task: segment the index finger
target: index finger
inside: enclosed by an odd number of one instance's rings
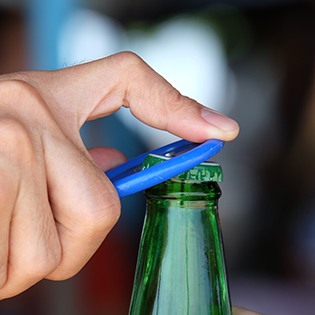
[[[62,115],[61,119],[66,116],[77,122],[76,128],[80,128],[86,120],[93,119],[107,115],[117,110],[122,106],[129,107],[133,115],[146,124],[158,129],[166,130],[182,138],[196,142],[204,141],[211,138],[215,138],[227,141],[232,140],[236,137],[239,131],[239,126],[235,121],[202,105],[191,99],[182,95],[170,84],[145,63],[139,56],[129,52],[123,52],[106,58],[53,72],[47,72],[49,80],[36,81],[43,94],[49,93],[49,97],[55,101],[53,111],[55,115]]]

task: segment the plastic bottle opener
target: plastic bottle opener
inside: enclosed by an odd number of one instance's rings
[[[216,139],[211,139],[200,144],[191,142],[184,140],[180,140],[175,142],[143,154],[142,154],[135,158],[106,172],[107,175],[114,185],[120,197],[122,198],[141,191],[163,182],[184,172],[209,159],[219,152],[224,147],[224,142]],[[165,161],[146,169],[142,170],[142,163],[148,154],[161,155],[165,157]]]

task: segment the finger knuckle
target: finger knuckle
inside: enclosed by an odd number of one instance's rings
[[[112,55],[112,60],[123,66],[125,66],[129,67],[130,65],[134,65],[138,66],[144,64],[144,62],[141,57],[134,53],[135,52],[127,51],[122,51],[124,52],[120,52],[114,55]]]
[[[31,259],[28,264],[28,268],[27,269],[29,274],[33,275],[33,277],[40,279],[45,277],[47,275],[54,271],[59,265],[61,261],[61,254],[59,253],[49,253],[51,254],[40,256],[42,257],[36,257],[35,259]]]
[[[2,262],[0,265],[0,289],[3,288],[7,281],[7,264]]]
[[[90,210],[85,212],[83,220],[84,220],[84,233],[92,238],[102,236],[106,233],[115,225],[119,218],[120,214],[120,203],[119,199],[116,195],[116,193],[111,194],[113,195],[107,197],[103,202],[100,202],[91,212]]]
[[[16,73],[16,79],[12,79],[0,82],[0,92],[2,100],[1,106],[10,107],[13,101],[17,107],[22,108],[22,104],[24,106],[27,101],[31,99],[34,100],[34,98],[38,96],[36,91],[34,87],[29,83],[27,77],[22,73]]]
[[[29,157],[32,151],[32,143],[30,135],[28,131],[24,125],[17,120],[13,118],[7,118],[9,117],[0,119],[0,128],[1,140],[0,149],[2,154],[5,153],[9,155],[10,159],[15,158],[12,160],[19,159]]]
[[[24,265],[24,269],[35,278],[42,278],[56,269],[60,265],[62,258],[62,251],[59,239],[53,236],[53,237],[43,235],[37,242],[33,244],[33,247],[29,250],[27,255],[24,260]],[[19,265],[20,269],[23,266]],[[20,264],[23,261],[19,261]]]
[[[184,98],[179,91],[174,88],[170,88],[167,92],[166,90],[166,94],[165,96],[167,100],[168,100],[171,105],[171,109],[173,110],[176,109],[176,110],[181,107],[182,107],[183,100]]]

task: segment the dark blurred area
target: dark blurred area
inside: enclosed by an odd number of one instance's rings
[[[66,1],[56,0],[53,5],[39,0],[21,1],[1,1],[0,2],[0,74],[36,68],[43,69],[57,68],[96,58],[125,49],[134,50],[177,87],[176,82],[183,85],[182,92],[187,95],[196,81],[196,95],[189,95],[199,100],[198,86],[202,92],[213,91],[206,94],[206,104],[236,119],[240,124],[241,132],[237,140],[228,144],[215,159],[222,164],[225,176],[222,186],[223,193],[220,209],[230,283],[232,303],[267,314],[314,314],[315,296],[315,4],[311,1],[250,1],[246,0],[218,2],[206,0],[167,0]],[[122,217],[88,265],[75,278],[62,282],[44,281],[17,297],[0,302],[0,315],[23,315],[30,314],[127,315],[145,205],[143,194],[137,194],[122,201]],[[130,157],[151,149],[150,144],[170,141],[164,134],[144,134],[143,130],[128,122],[132,120],[122,112],[84,125],[82,136],[87,146],[104,145],[114,146]],[[213,33],[210,49],[201,46],[194,51],[187,49],[195,44],[199,29],[201,34]],[[199,75],[198,56],[194,59],[192,53],[199,53],[203,49],[205,58],[199,62],[210,67]],[[95,37],[90,53],[80,49],[83,39],[90,40]],[[173,55],[180,61],[165,72],[163,66]],[[171,25],[179,26],[174,34],[184,33],[184,47],[177,36],[168,41],[173,32]],[[86,13],[79,18],[82,29],[70,17],[81,10]],[[188,28],[191,24],[197,33],[189,37]],[[92,25],[99,29],[99,33],[89,30]],[[217,59],[213,59],[212,51],[218,51]],[[183,49],[167,54],[177,46]],[[221,65],[214,73],[212,66]],[[70,19],[72,27],[65,26]],[[186,52],[187,58],[180,59]],[[67,34],[66,40],[59,40]]]

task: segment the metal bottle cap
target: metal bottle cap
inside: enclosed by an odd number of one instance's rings
[[[209,161],[207,161],[195,166],[189,170],[176,175],[173,179],[184,181],[203,181],[222,182],[223,178],[222,166],[217,163]],[[142,170],[148,169],[153,166],[168,160],[170,157],[153,154],[149,154],[145,159],[142,165]]]

